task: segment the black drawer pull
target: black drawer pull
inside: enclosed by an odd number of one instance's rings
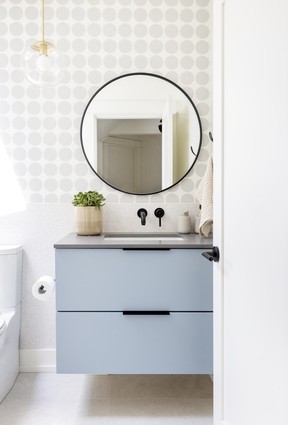
[[[144,247],[142,248],[122,248],[123,251],[170,251],[170,248],[161,248],[163,247],[159,248],[157,247],[153,248],[155,247],[147,248],[149,247],[145,248]]]
[[[123,311],[123,315],[170,315],[170,313],[169,311],[157,310],[126,310],[128,311]]]

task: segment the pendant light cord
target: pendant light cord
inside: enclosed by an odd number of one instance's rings
[[[44,0],[42,0],[42,41],[39,49],[40,53],[40,55],[47,56],[48,56],[48,48],[49,42],[48,44],[45,40],[45,7]]]
[[[44,20],[45,16],[44,5],[44,0],[42,0],[42,40],[43,46],[45,41],[44,34]]]

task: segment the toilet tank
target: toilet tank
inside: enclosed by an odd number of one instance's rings
[[[22,246],[18,245],[0,245],[0,309],[10,308],[16,306],[20,302],[21,296],[21,288],[22,266]]]

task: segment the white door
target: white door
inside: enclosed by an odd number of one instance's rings
[[[124,191],[131,193],[138,193],[142,191],[141,174],[141,150],[142,144],[138,141],[107,136],[98,142],[98,173],[107,183]]]
[[[172,98],[168,97],[165,104],[162,115],[162,188],[167,188],[173,184],[173,146],[174,130],[173,126],[174,122],[174,111]]]
[[[288,229],[288,0],[214,0],[214,45],[215,49],[214,112],[214,164],[215,176],[214,199],[215,203],[214,244],[220,246],[220,263],[214,263],[214,310],[215,314],[214,345],[215,424],[236,425],[288,425],[288,266],[287,253]]]

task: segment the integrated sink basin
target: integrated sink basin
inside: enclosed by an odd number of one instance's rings
[[[120,241],[135,241],[139,240],[144,241],[176,241],[183,240],[183,238],[180,234],[176,233],[108,233],[103,237],[107,240]]]

